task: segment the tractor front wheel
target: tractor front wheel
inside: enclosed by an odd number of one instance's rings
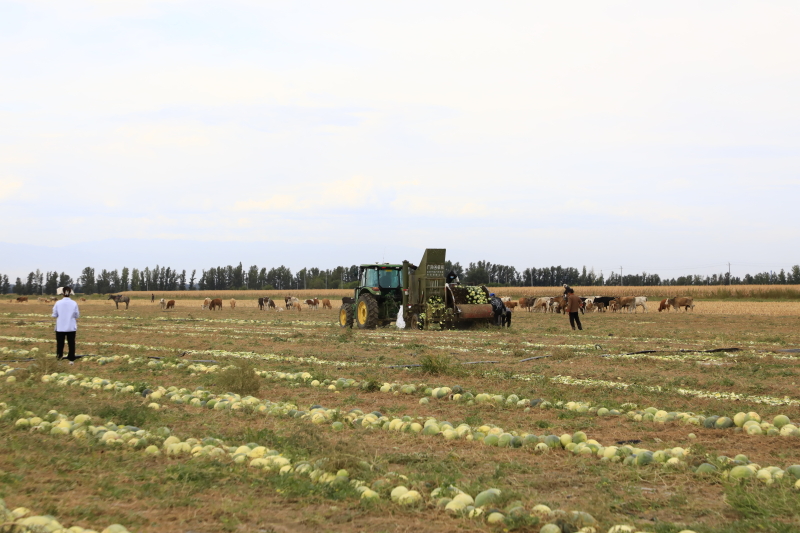
[[[341,306],[339,313],[339,323],[340,327],[345,328],[352,328],[354,320],[354,313],[352,304],[345,304]]]
[[[375,329],[379,320],[379,311],[377,302],[373,296],[369,294],[363,294],[358,300],[356,306],[356,323],[360,329]]]
[[[416,330],[422,330],[424,326],[419,314],[415,313],[414,313],[411,318],[410,324],[409,328]]]

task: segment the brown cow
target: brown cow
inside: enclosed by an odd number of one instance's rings
[[[507,302],[505,302],[505,307],[513,310],[518,304],[517,302],[509,301]]]
[[[623,308],[627,308],[629,312],[633,312],[636,306],[635,301],[635,297],[618,297],[611,301],[614,305],[613,310],[617,309],[622,310]]]
[[[677,312],[683,306],[686,312],[691,308],[693,312],[694,308],[693,297],[676,297],[668,300],[667,305],[671,305]]]
[[[313,299],[307,299],[306,298],[305,303],[309,308],[310,309],[314,309],[314,310],[318,309],[319,301],[319,300],[315,298]]]
[[[231,309],[235,309],[236,304],[236,300],[232,298],[230,301],[230,303]]]
[[[258,298],[258,306],[259,310],[264,310],[265,300],[263,297],[259,297],[261,298]]]
[[[28,302],[28,297],[24,296],[21,296],[16,298],[17,303]]]
[[[175,300],[169,300],[166,304],[166,309],[174,309],[175,305]]]
[[[668,299],[662,299],[659,304],[658,312],[659,311],[660,312],[664,310],[669,311]]]
[[[272,309],[277,309],[275,302],[270,298],[268,298],[267,301],[267,306]]]
[[[85,298],[81,297],[80,300],[81,301],[85,302],[86,300]]]
[[[221,298],[212,299],[209,305],[209,309],[213,311],[213,310],[217,309],[221,310],[222,308],[222,300]]]
[[[331,303],[329,299],[323,299],[322,301],[322,305],[323,309],[332,309],[332,307]]]
[[[555,297],[551,299],[550,304],[550,308],[551,312],[561,313],[562,309],[566,309],[567,299],[563,297]]]

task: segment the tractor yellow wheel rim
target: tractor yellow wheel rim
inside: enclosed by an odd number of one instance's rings
[[[359,323],[365,324],[367,320],[368,312],[367,306],[365,302],[362,301],[358,303],[358,315]]]
[[[347,313],[345,309],[341,309],[340,312],[339,317],[340,325],[344,325],[343,326],[347,324]]]

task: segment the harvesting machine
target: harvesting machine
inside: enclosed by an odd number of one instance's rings
[[[339,312],[339,325],[344,328],[351,327],[355,323],[361,329],[369,329],[390,324],[402,316],[406,328],[435,329],[463,327],[478,323],[493,324],[494,314],[493,308],[489,301],[489,292],[485,286],[463,286],[457,283],[447,283],[445,271],[445,249],[427,249],[418,265],[405,261],[400,264],[365,264],[359,266],[359,283],[351,300],[345,300]]]

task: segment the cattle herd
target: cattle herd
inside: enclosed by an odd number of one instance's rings
[[[580,298],[582,303],[581,308],[582,313],[586,311],[601,312],[609,311],[613,312],[626,310],[630,313],[637,312],[640,306],[644,312],[647,312],[647,296],[625,296],[621,297],[607,296],[589,296]],[[547,312],[560,313],[566,308],[566,298],[562,296],[556,297],[528,297],[520,298],[518,302],[514,302],[507,298],[503,298],[506,307],[513,310],[516,306],[529,312]],[[671,307],[677,311],[683,308],[686,312],[690,309],[694,310],[693,297],[674,297],[660,301],[658,311],[669,311]]]
[[[647,313],[647,296],[587,296],[582,298],[581,311],[605,312],[609,311],[614,312],[626,310],[630,313],[636,313],[639,307]],[[503,297],[502,300],[508,310],[520,309],[530,312],[541,312],[562,313],[566,306],[566,298],[562,296],[554,297],[524,297],[515,302],[509,297]],[[304,304],[309,310],[318,310],[320,306],[324,309],[332,309],[331,300],[317,298],[301,300],[296,297],[286,296],[284,300],[284,307],[279,307],[271,297],[261,297],[257,300],[259,310],[272,310],[277,311],[292,310],[301,311]],[[658,311],[681,310],[694,310],[693,297],[674,297],[660,300]],[[201,309],[221,310],[223,306],[222,298],[205,298],[201,305]],[[123,295],[110,295],[108,299],[113,301],[118,309],[120,303],[124,303],[127,309],[131,298]],[[160,304],[162,310],[175,309],[175,300],[166,300],[162,298]],[[20,296],[10,302],[25,303],[29,301],[28,296]],[[38,301],[44,303],[56,302],[55,298],[45,298],[39,297]],[[353,298],[343,297],[342,303],[354,303]],[[232,310],[236,308],[236,300],[232,298],[229,302]],[[80,301],[87,301],[84,297]]]

